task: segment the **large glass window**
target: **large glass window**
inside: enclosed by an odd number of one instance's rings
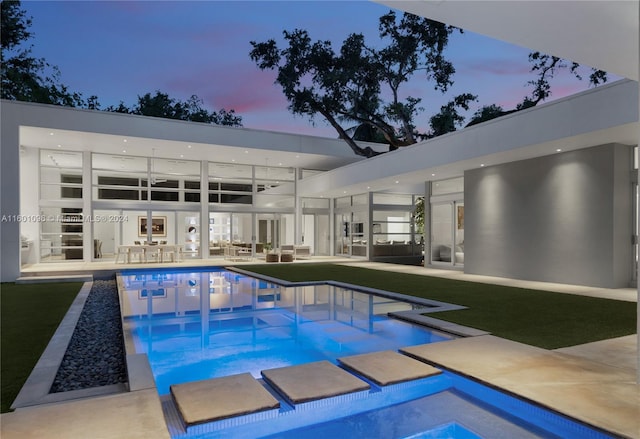
[[[404,194],[373,193],[373,205],[404,205],[408,206],[412,205],[413,196]]]
[[[40,222],[41,226],[40,239],[40,258],[42,262],[58,262],[70,260],[79,260],[83,259],[83,227],[84,223],[82,209],[76,208],[45,207],[41,209],[41,215],[44,220]]]
[[[146,180],[148,169],[148,162],[146,158],[106,154],[93,154],[92,158],[93,172],[93,183],[94,199],[99,200],[133,200],[138,201],[143,199],[142,195],[143,191],[146,200],[147,183]]]
[[[230,204],[253,204],[253,173],[252,166],[223,163],[209,163],[209,203]]]
[[[329,216],[330,200],[323,198],[301,198],[302,209],[301,226],[301,245],[309,246],[311,254],[320,255],[330,255],[330,225]]]
[[[57,200],[82,199],[82,153],[56,150],[40,150],[40,200]]]
[[[444,180],[435,181],[432,183],[432,187],[431,191],[432,195],[438,195],[464,192],[464,178],[462,177],[455,178]]]
[[[431,211],[431,259],[433,263],[438,264],[444,263],[451,264],[464,264],[464,204],[460,202],[443,203],[433,204]]]

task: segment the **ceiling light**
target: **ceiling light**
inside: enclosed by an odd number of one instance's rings
[[[486,165],[484,164],[480,164],[481,167],[484,167]]]
[[[127,139],[123,139],[123,142],[126,143],[127,141]]]
[[[282,163],[280,162],[277,164],[280,166],[282,166]]]
[[[185,156],[182,154],[180,154],[180,158],[183,158]]]
[[[560,148],[556,149],[556,152],[561,152],[562,150],[563,149]]]
[[[395,184],[398,184],[400,182],[397,180],[396,179]]]
[[[367,189],[371,189],[371,187],[369,186],[367,186]]]
[[[123,154],[124,153],[128,152],[126,150],[122,150]]]
[[[192,145],[188,144],[190,145],[187,145],[188,148],[192,148]]]
[[[437,175],[434,173],[431,174],[432,178],[433,177]]]
[[[58,144],[57,147],[60,148],[61,148],[61,144]]]
[[[247,150],[245,150],[244,153],[247,154],[250,152]]]
[[[49,135],[52,136],[55,134],[52,132],[50,132]]]
[[[347,192],[348,191],[343,191],[343,194],[346,194]]]

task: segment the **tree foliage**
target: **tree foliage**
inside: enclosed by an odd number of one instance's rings
[[[182,101],[171,97],[167,94],[157,90],[155,94],[147,93],[138,97],[138,101],[136,105],[131,108],[127,107],[122,101],[118,106],[111,106],[107,108],[107,111],[156,117],[230,126],[242,126],[242,120],[241,116],[236,115],[234,110],[222,110],[209,112],[204,106],[204,101],[193,94],[187,101]]]
[[[313,121],[316,115],[321,115],[356,154],[368,157],[379,154],[371,148],[358,146],[356,140],[384,140],[391,150],[415,143],[418,139],[429,137],[429,133],[419,133],[413,120],[422,111],[420,98],[409,96],[403,99],[400,88],[419,72],[433,84],[434,90],[445,93],[453,82],[454,66],[445,58],[444,51],[455,28],[407,13],[400,18],[392,11],[379,19],[379,37],[387,45],[380,49],[366,43],[364,36],[356,33],[350,34],[343,42],[339,52],[334,51],[330,41],[312,41],[306,30],[283,31],[286,47],[281,49],[273,39],[260,43],[253,41],[250,56],[260,69],[277,71],[276,83],[280,85],[289,103],[289,110],[294,114],[306,116]],[[467,94],[455,98],[447,109],[457,107],[475,96]]]
[[[32,20],[21,7],[20,1],[12,1],[1,0],[1,95],[3,99],[16,100],[99,110],[101,106],[97,96],[93,95],[85,100],[81,94],[69,91],[68,87],[60,82],[60,69],[51,65],[42,58],[32,57],[32,46],[25,46],[33,36],[29,29],[32,24]],[[109,106],[106,111],[153,116],[222,125],[242,126],[241,117],[235,114],[234,110],[207,111],[204,107],[204,102],[194,94],[185,102],[170,97],[166,94],[156,90],[155,96],[149,93],[138,97],[138,104],[131,109],[122,102],[117,106]]]
[[[72,92],[60,80],[60,73],[57,67],[51,65],[42,58],[32,57],[32,46],[25,47],[25,43],[33,36],[29,29],[32,24],[32,19],[22,10],[20,1],[12,1],[4,0],[0,3],[1,13],[1,35],[0,68],[1,92],[0,96],[4,99],[27,101],[68,106],[85,106],[86,104],[80,93]]]
[[[530,53],[528,58],[531,65],[531,72],[537,73],[537,78],[526,83],[534,87],[530,95],[526,97],[522,103],[518,105],[517,109],[522,109],[534,106],[550,97],[552,93],[551,83],[550,82],[559,71],[569,68],[570,73],[574,75],[578,80],[582,80],[583,76],[580,72],[580,64],[574,62],[570,62],[561,58],[536,51]],[[592,87],[607,82],[607,72],[596,69],[591,69],[589,76],[589,83]]]

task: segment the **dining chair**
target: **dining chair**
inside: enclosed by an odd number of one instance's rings
[[[131,262],[131,256],[137,257],[138,261],[141,262],[147,262],[147,259],[146,248],[142,246],[132,246],[134,247],[129,247],[128,260],[128,262]]]
[[[122,256],[123,260],[123,262],[128,262],[130,261],[129,256],[129,247],[127,246],[119,246],[116,255],[115,259],[115,263],[118,263],[119,258]]]

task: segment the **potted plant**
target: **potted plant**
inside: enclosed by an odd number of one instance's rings
[[[265,259],[266,262],[278,262],[279,258],[278,254],[274,252],[272,245],[270,242],[269,242],[264,245]]]

